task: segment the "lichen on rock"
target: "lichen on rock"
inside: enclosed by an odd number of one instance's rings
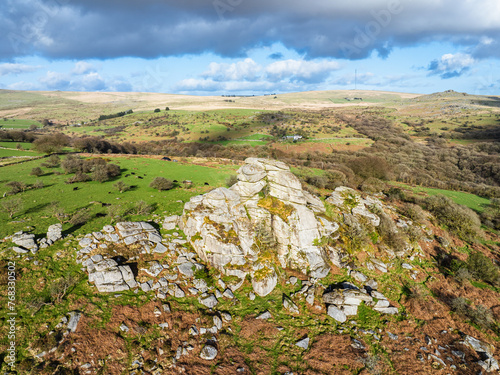
[[[276,266],[293,268],[317,278],[326,276],[330,268],[330,257],[323,247],[313,244],[325,236],[329,236],[339,228],[338,224],[316,216],[325,212],[325,207],[320,199],[304,191],[298,178],[290,172],[289,167],[282,162],[257,158],[248,158],[238,172],[238,182],[230,188],[218,188],[204,195],[193,197],[185,206],[181,221],[182,229],[198,254],[203,260],[227,274],[236,269],[251,276],[253,286],[257,294],[266,295],[273,290],[277,282]],[[273,252],[274,265],[264,252]],[[266,229],[263,236],[262,228]]]

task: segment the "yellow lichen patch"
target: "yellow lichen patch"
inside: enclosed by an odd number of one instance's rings
[[[232,228],[227,231],[225,229],[224,225],[216,222],[212,220],[208,217],[205,217],[204,220],[205,223],[211,225],[217,232],[219,238],[222,242],[226,243],[230,243],[235,245],[238,246],[240,245],[240,241],[238,235],[234,229]]]
[[[292,206],[284,203],[277,198],[272,196],[267,196],[259,200],[258,206],[266,209],[272,214],[279,216],[283,221],[288,222],[289,216],[296,210]]]

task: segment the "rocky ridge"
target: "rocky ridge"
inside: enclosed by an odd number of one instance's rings
[[[303,190],[299,180],[284,163],[265,159],[248,158],[238,172],[238,182],[230,188],[218,188],[204,195],[194,197],[185,205],[181,220],[181,225],[187,238],[202,260],[229,276],[236,276],[243,280],[249,274],[255,292],[262,296],[269,294],[277,284],[277,266],[286,267],[299,270],[316,278],[323,278],[329,273],[330,263],[338,258],[338,254],[331,249],[325,249],[317,245],[322,238],[332,236],[340,226],[320,215],[326,213],[323,201]]]
[[[293,292],[281,295],[281,309],[295,318],[304,313],[305,308],[332,317],[342,334],[346,328],[356,335],[371,335],[377,342],[384,339],[383,331],[357,329],[354,319],[361,304],[383,314],[398,314],[398,303],[392,301],[379,290],[377,282],[359,271],[342,245],[346,226],[353,228],[360,226],[378,227],[382,219],[390,221],[394,232],[413,224],[408,219],[399,215],[396,210],[375,197],[365,196],[350,188],[342,187],[336,188],[324,202],[301,188],[300,182],[283,163],[264,159],[249,158],[238,172],[238,182],[230,188],[218,188],[206,194],[194,197],[185,205],[182,216],[165,217],[162,234],[154,223],[126,222],[103,226],[102,230],[78,238],[77,260],[88,273],[89,281],[102,293],[117,293],[132,289],[136,293],[154,293],[159,300],[170,298],[181,299],[193,295],[213,318],[213,322],[196,323],[189,326],[189,335],[198,339],[198,344],[184,342],[177,347],[173,360],[182,362],[194,349],[200,359],[210,361],[219,356],[219,332],[227,329],[232,315],[222,310],[219,304],[222,299],[234,305],[240,303],[242,283],[249,278],[254,292],[261,297],[270,294],[278,284],[288,284]],[[463,337],[453,345],[436,339],[421,347],[421,362],[427,360],[437,367],[455,369],[458,360],[465,364],[465,346],[476,353],[481,360],[474,362],[487,371],[498,371],[498,363],[494,357],[495,348],[469,335],[460,333]],[[420,246],[405,239],[397,248],[380,247],[385,254],[367,254],[363,261],[366,269],[383,274],[391,271],[397,258],[401,266],[416,280],[420,273],[408,263],[423,255]],[[26,253],[33,252],[62,238],[61,226],[57,224],[49,228],[46,238],[36,240],[35,235],[19,232],[8,238]],[[352,281],[328,285],[318,280],[326,277],[334,267],[345,268]],[[232,281],[217,280],[216,285],[209,285],[197,272],[213,266]],[[75,332],[81,314],[77,312],[61,323],[66,332]],[[273,321],[273,317],[267,309],[256,316],[256,321]],[[311,347],[307,335],[293,344],[305,350]],[[402,344],[405,339],[387,332],[387,339]],[[298,278],[293,276],[286,281],[281,278],[290,271],[303,275]],[[352,346],[363,351],[367,347],[354,338]],[[255,301],[255,294],[251,291],[244,297]],[[430,236],[428,228],[418,228],[425,236]],[[131,328],[122,323],[120,330],[127,333]],[[165,322],[158,325],[163,329],[170,327]]]

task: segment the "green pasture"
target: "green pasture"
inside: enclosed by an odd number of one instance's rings
[[[25,119],[0,119],[0,129],[29,129],[30,125],[35,125],[40,128],[42,128],[43,127],[41,123],[37,121],[33,120]]]
[[[442,195],[447,197],[451,199],[456,203],[467,207],[475,211],[480,212],[484,211],[485,207],[490,204],[490,199],[478,196],[470,193],[447,190],[434,188],[416,187],[412,187],[404,184],[397,184],[397,185],[411,190],[418,193],[422,192],[432,196],[438,195]]]
[[[48,226],[57,222],[48,211],[50,203],[56,201],[70,214],[81,208],[90,208],[94,218],[81,228],[82,234],[97,230],[110,222],[109,217],[104,217],[107,211],[106,204],[118,205],[125,209],[131,207],[135,202],[142,201],[156,205],[155,214],[180,214],[185,203],[191,197],[208,191],[213,188],[224,185],[226,179],[237,170],[238,166],[222,165],[210,167],[181,163],[169,162],[156,159],[125,157],[121,158],[111,158],[110,162],[119,165],[122,170],[122,175],[114,180],[101,183],[92,181],[72,184],[65,183],[72,175],[66,175],[60,167],[52,169],[41,167],[45,174],[37,178],[30,175],[32,168],[40,166],[45,160],[37,160],[0,168],[0,197],[11,189],[6,184],[11,181],[22,181],[28,186],[42,180],[44,187],[40,189],[30,189],[12,196],[0,198],[0,204],[9,199],[22,198],[23,209],[11,220],[4,210],[0,210],[0,238],[19,230],[34,227],[36,233],[43,233]],[[178,186],[172,190],[160,192],[148,186],[156,176],[179,181]],[[131,190],[121,193],[112,186],[119,180],[132,187]],[[194,185],[186,189],[181,182],[190,179]],[[133,217],[134,220],[150,219],[151,215],[143,217]],[[71,230],[66,223],[63,230]]]
[[[26,142],[5,141],[4,141],[0,141],[0,147],[3,148],[17,149],[17,145],[20,145],[22,149],[27,150],[31,149],[32,147],[32,143]]]

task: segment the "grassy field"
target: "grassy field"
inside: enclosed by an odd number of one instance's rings
[[[448,190],[433,188],[417,187],[413,187],[403,184],[397,184],[397,185],[411,190],[418,193],[424,193],[433,196],[438,195],[442,195],[447,197],[451,199],[456,203],[467,207],[475,211],[480,212],[484,211],[485,207],[490,204],[490,200],[476,195],[464,192],[460,192]]]
[[[4,120],[0,120],[0,128],[3,129],[29,129],[31,125],[35,125],[40,128],[42,128],[43,127],[41,123],[37,121],[33,120],[25,119],[2,119]]]
[[[2,143],[0,140],[0,147],[3,148],[17,149],[17,146],[20,145],[22,149],[27,150],[31,149],[32,147],[32,143],[24,142],[23,142],[3,141]]]
[[[57,222],[50,214],[49,209],[51,202],[57,201],[69,214],[81,208],[90,208],[94,218],[80,229],[84,234],[99,229],[111,220],[101,215],[105,215],[107,209],[103,204],[118,205],[125,209],[131,207],[135,202],[142,201],[156,205],[155,214],[181,214],[184,203],[192,196],[197,195],[224,184],[227,177],[234,173],[238,166],[217,164],[204,166],[192,164],[188,161],[176,163],[149,158],[113,157],[110,162],[119,165],[122,170],[122,176],[114,180],[102,183],[92,181],[83,183],[65,184],[66,180],[73,175],[66,175],[61,168],[50,169],[42,167],[44,175],[37,177],[30,175],[32,168],[40,166],[43,161],[37,160],[0,168],[0,196],[11,189],[6,184],[10,181],[21,181],[30,186],[40,180],[45,186],[40,189],[29,189],[24,192],[4,198],[0,198],[0,204],[9,199],[22,198],[23,209],[11,220],[4,210],[0,210],[0,238],[28,227],[34,227],[36,233],[43,233],[48,226]],[[149,187],[150,182],[157,176],[179,181],[179,186],[171,190],[160,192]],[[133,188],[123,193],[118,192],[113,186],[119,179]],[[191,180],[194,186],[187,188],[183,187],[182,180]],[[133,219],[144,219],[146,217],[134,217]],[[66,223],[64,230],[70,229]]]
[[[0,148],[0,158],[8,157],[23,156],[39,156],[44,154],[28,150],[22,150],[10,149]]]

